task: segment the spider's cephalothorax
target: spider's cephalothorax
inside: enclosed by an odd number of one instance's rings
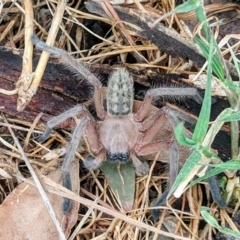
[[[133,79],[125,69],[121,69],[116,71],[110,76],[108,84],[107,95],[107,113],[103,121],[99,122],[99,135],[100,141],[103,145],[106,150],[106,160],[112,162],[121,162],[123,163],[128,161],[130,156],[130,149],[132,149],[137,140],[138,134],[138,130],[136,125],[133,120],[132,112],[133,100]]]
[[[48,46],[33,35],[32,40],[38,49],[47,51],[61,59],[61,61],[78,74],[85,77],[94,87],[94,94],[95,106],[97,115],[100,120],[96,120],[83,105],[79,105],[65,112],[49,121],[43,134],[38,141],[43,141],[48,138],[52,128],[70,117],[77,115],[81,115],[81,120],[77,125],[75,129],[66,154],[64,160],[62,168],[62,177],[64,186],[70,188],[71,184],[69,170],[72,161],[74,157],[81,139],[85,137],[90,154],[85,161],[85,165],[88,169],[93,170],[99,168],[103,161],[107,161],[124,163],[131,160],[137,172],[144,174],[148,172],[148,165],[145,161],[141,161],[139,157],[156,153],[163,149],[171,147],[174,154],[170,154],[174,159],[178,159],[178,150],[173,138],[163,141],[154,138],[166,122],[169,122],[173,129],[175,123],[175,119],[171,117],[166,108],[160,109],[149,115],[149,109],[154,96],[177,95],[199,96],[195,88],[184,88],[184,92],[181,88],[168,89],[170,88],[162,88],[152,89],[148,91],[139,109],[135,112],[132,111],[133,107],[133,80],[126,69],[122,69],[116,70],[111,76],[108,83],[107,104],[107,112],[104,108],[103,101],[102,84],[95,75],[91,73],[89,69],[82,64],[78,62],[66,52],[57,48]],[[65,201],[63,210],[66,214],[71,207],[69,201]]]

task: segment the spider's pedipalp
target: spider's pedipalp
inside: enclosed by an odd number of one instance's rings
[[[128,71],[124,69],[121,69],[116,71],[110,76],[108,84],[107,99],[107,110],[110,115],[117,116],[124,116],[128,115],[132,113],[133,99],[133,80]]]
[[[136,153],[132,152],[130,152],[130,156],[136,171],[137,172],[144,175],[145,174],[149,171],[149,166],[147,162],[145,161],[141,161],[136,155]]]
[[[89,170],[92,171],[90,170],[95,170],[99,168],[101,165],[104,159],[105,155],[103,152],[103,151],[96,157],[94,157],[90,155],[87,156],[84,162],[84,166]]]

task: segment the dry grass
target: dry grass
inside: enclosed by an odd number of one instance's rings
[[[33,31],[43,40],[65,49],[88,64],[95,64],[112,63],[124,66],[130,69],[158,71],[172,72],[183,71],[184,63],[181,59],[171,57],[165,54],[149,41],[141,38],[137,34],[126,29],[123,23],[119,26],[116,19],[106,6],[107,19],[86,12],[84,8],[84,1],[73,2],[67,4],[63,1],[59,1],[61,7],[57,6],[57,1],[52,0],[48,1],[40,0],[37,4],[31,5],[31,1],[26,0],[21,3],[13,1],[5,1],[2,7],[0,3],[0,45],[11,49],[15,52],[20,53],[24,50],[24,62],[21,78],[14,91],[8,94],[18,94],[18,109],[22,109],[25,105],[25,101],[30,101],[29,96],[25,96],[30,88],[36,91],[48,59],[47,55],[42,57],[41,65],[36,70],[38,79],[32,78],[32,46],[30,42],[30,36]],[[76,227],[76,239],[164,239],[158,237],[159,229],[169,232],[169,236],[173,237],[178,235],[178,239],[214,239],[215,230],[203,222],[200,213],[200,206],[205,205],[211,207],[212,211],[220,221],[226,221],[223,210],[219,210],[211,198],[207,185],[197,185],[186,191],[180,202],[172,205],[175,200],[171,198],[170,205],[174,206],[163,207],[161,218],[155,224],[151,217],[151,206],[158,195],[162,193],[168,175],[161,163],[157,162],[150,161],[151,168],[147,176],[136,176],[136,187],[134,208],[132,212],[126,213],[119,205],[101,171],[89,172],[82,167],[80,171],[81,198],[70,196],[81,204]],[[1,117],[0,127],[0,165],[1,169],[13,176],[9,179],[1,173],[0,188],[0,201],[3,202],[6,197],[19,183],[19,176],[26,178],[30,176],[19,150],[7,128],[9,125],[13,129],[23,148],[25,153],[31,164],[41,172],[54,170],[57,159],[47,162],[41,159],[49,149],[65,147],[72,134],[64,130],[54,132],[44,146],[37,144],[34,140],[43,129],[37,126],[38,119],[33,123],[23,121],[7,116],[8,125]],[[156,18],[163,12],[168,12],[174,8],[174,2],[163,0],[156,4],[125,6],[135,8],[140,8]],[[181,15],[171,17],[164,22],[167,27],[179,29],[182,35],[188,36],[181,22]],[[109,34],[101,36],[83,23],[89,22],[99,24],[105,23],[109,25]],[[84,146],[76,155],[77,160],[82,161],[88,152]],[[88,44],[93,35],[97,43],[91,46]],[[57,11],[53,25],[52,21],[52,14]],[[87,200],[96,200],[98,205]],[[134,59],[133,63],[128,59]],[[218,11],[220,7],[213,10]],[[81,226],[77,226],[81,221]]]

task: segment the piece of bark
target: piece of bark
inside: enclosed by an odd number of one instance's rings
[[[60,114],[69,108],[74,107],[77,103],[85,101],[91,97],[91,87],[87,82],[76,79],[72,73],[64,68],[59,64],[53,64],[49,63],[47,67],[39,88],[36,94],[23,112],[17,112],[16,106],[17,100],[17,95],[10,95],[0,94],[1,111],[12,116],[16,116],[21,119],[33,121],[40,112],[45,113],[41,119],[42,122],[46,122],[52,117]],[[3,49],[0,49],[0,89],[11,90],[15,89],[15,84],[18,80],[21,73],[22,61],[21,57]],[[36,65],[36,61],[34,61],[34,68]]]

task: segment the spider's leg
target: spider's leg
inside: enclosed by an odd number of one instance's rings
[[[169,183],[167,188],[162,194],[155,202],[153,206],[155,207],[163,205],[167,200],[170,196],[171,194],[170,190],[178,174],[179,168],[179,152],[178,147],[175,141],[173,141],[169,149],[170,155],[169,153],[170,161],[169,167],[170,165],[169,174]],[[155,221],[159,218],[160,213],[159,210],[155,209],[152,210],[152,215]]]
[[[96,112],[98,117],[102,120],[106,115],[106,111],[104,109],[103,102],[102,91],[102,87],[100,86],[98,87],[94,86],[95,90],[94,91],[94,99]]]
[[[139,142],[140,143],[135,146],[135,150],[138,155],[146,155],[158,152],[162,149],[167,148],[169,149],[169,163],[170,167],[169,176],[169,183],[167,188],[156,202],[155,201],[154,207],[159,206],[165,203],[167,199],[170,190],[176,178],[178,173],[179,159],[179,152],[178,147],[175,140],[166,141],[158,142],[151,142],[156,134],[167,121],[171,124],[172,128],[174,129],[178,122],[178,119],[169,109],[163,108],[156,112],[149,117],[143,121],[141,130],[146,132],[143,132]],[[153,218],[156,220],[159,216],[159,212],[156,208],[152,212]]]
[[[63,163],[62,168],[62,180],[63,186],[69,189],[70,190],[72,190],[71,178],[70,175],[69,170],[72,162],[75,156],[76,151],[79,145],[80,141],[82,137],[87,124],[89,120],[87,117],[83,117],[81,121],[76,127],[73,133],[73,135],[67,150],[66,153]],[[64,198],[63,208],[62,209],[64,214],[66,214],[70,211],[71,207],[71,200],[67,198]]]
[[[140,108],[136,114],[134,115],[136,121],[142,121],[148,112],[153,98],[159,96],[172,96],[176,97],[177,96],[186,97],[190,97],[194,98],[195,101],[200,104],[202,103],[202,98],[198,92],[195,88],[187,87],[189,88],[170,88],[160,87],[162,88],[157,88],[148,90],[146,94],[143,102]]]
[[[142,133],[140,141],[143,143],[151,143],[151,142],[153,138],[156,134],[168,120],[165,113],[166,112],[161,109],[152,114],[145,120],[141,123],[141,126],[140,131],[144,133]]]
[[[38,139],[39,142],[44,142],[49,136],[52,130],[52,128],[69,118],[77,115],[84,111],[88,111],[87,110],[84,106],[80,105],[66,111],[60,115],[52,118],[52,119],[47,122],[45,131],[44,132]]]
[[[71,70],[76,74],[82,78],[83,77],[88,81],[94,86],[94,96],[96,108],[96,110],[98,117],[102,119],[105,115],[105,111],[103,107],[103,100],[101,94],[102,85],[98,78],[95,76],[85,64],[80,62],[75,59],[69,54],[67,52],[56,47],[50,46],[46,44],[42,41],[38,39],[37,35],[32,35],[31,37],[32,41],[36,47],[37,49],[48,52],[55,57],[59,58],[64,65]]]
[[[137,154],[138,155],[143,156],[156,153],[160,151],[161,149],[165,149],[170,147],[174,141],[173,140],[171,141],[162,141],[146,144],[141,146],[140,144],[138,145],[134,148]]]
[[[163,126],[166,120],[166,117],[164,115],[165,112],[161,109],[160,109],[152,113],[151,114],[151,115],[141,123],[141,127],[140,131],[143,132],[149,129],[157,120],[161,118],[164,121],[158,121],[158,124],[160,124],[162,128],[162,124]]]
[[[227,203],[226,203],[221,194],[221,190],[218,183],[217,178],[216,176],[211,176],[213,177],[209,177],[207,180],[209,187],[213,200],[217,203],[218,207],[223,208],[223,209],[227,207]],[[212,170],[211,169],[209,166],[208,171]]]
[[[51,54],[55,57],[60,58],[63,64],[67,65],[73,71],[78,75],[82,76],[87,80],[94,86],[97,87],[101,87],[102,85],[101,83],[95,75],[91,73],[91,71],[82,63],[73,58],[72,56],[65,51],[60,49],[56,47],[50,46],[44,43],[43,41],[39,40],[37,36],[36,35],[32,35],[31,37],[32,41],[36,47],[36,48],[40,50],[49,52]]]
[[[136,152],[141,155],[145,155],[158,152],[161,148],[169,147],[169,142],[165,142],[161,141],[161,142],[152,143],[152,141],[154,137],[168,120],[167,112],[163,108],[159,110],[150,115],[150,116],[141,123],[141,127],[140,128],[141,134],[139,135],[138,142],[135,147]],[[175,127],[174,125],[173,128]]]
[[[131,151],[130,153],[130,157],[137,172],[142,174],[146,174],[147,173],[149,169],[148,164],[144,161],[139,160],[137,156],[136,155],[142,156],[147,155],[158,152],[161,149],[169,148],[173,143],[174,141],[169,142],[163,141],[161,142],[150,143],[142,146],[140,145],[142,144],[138,144],[134,147],[134,151]]]

